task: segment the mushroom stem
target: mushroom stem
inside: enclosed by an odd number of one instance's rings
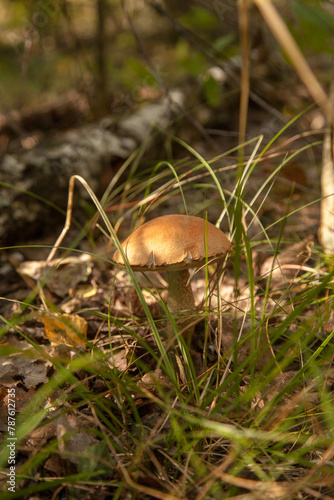
[[[169,285],[168,291],[167,304],[171,313],[175,315],[176,317],[180,315],[188,314],[195,310],[195,303],[193,294],[189,279],[189,271],[187,270],[167,271],[167,277]],[[192,326],[183,331],[183,336],[190,342],[194,330],[194,326]],[[177,320],[178,325],[180,329],[184,329],[189,321],[185,320],[181,321]],[[168,334],[175,335],[171,328],[168,328]]]

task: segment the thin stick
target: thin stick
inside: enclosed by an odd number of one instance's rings
[[[74,190],[74,186],[75,176],[72,176],[69,181],[69,185],[68,198],[66,218],[64,227],[62,231],[52,249],[46,261],[49,262],[51,261],[60,245],[68,231],[70,227],[72,216],[73,204]]]
[[[270,0],[253,0],[260,11],[266,23],[274,36],[288,56],[294,66],[296,71],[312,97],[317,104],[321,107],[328,121],[331,122],[333,115],[333,106],[303,55],[283,20]]]
[[[103,219],[110,232],[113,239],[115,239],[114,231],[110,225],[109,221],[99,201],[89,185],[84,178],[78,175],[72,175],[69,181],[69,185],[68,200],[66,218],[64,227],[61,233],[56,241],[46,261],[48,262],[52,260],[56,252],[68,231],[70,227],[72,216],[73,203],[74,191],[74,185],[76,179],[81,183],[88,193],[98,210],[102,219]]]
[[[241,93],[240,100],[239,123],[239,143],[242,144],[245,142],[246,134],[248,108],[249,100],[250,56],[249,24],[248,9],[248,0],[240,0],[238,3],[239,30],[241,42],[242,63],[241,74]],[[243,163],[244,147],[242,146],[239,151],[239,155],[240,163]]]

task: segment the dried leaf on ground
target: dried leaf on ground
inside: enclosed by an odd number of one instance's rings
[[[91,256],[87,254],[82,254],[79,256],[75,256],[62,259],[55,259],[49,262],[43,261],[28,261],[24,262],[17,267],[17,271],[21,276],[28,283],[30,287],[35,286],[35,283],[45,280],[47,288],[53,293],[61,297],[66,297],[71,289],[73,289],[81,282],[85,282],[88,278],[92,271],[93,265],[93,261]]]
[[[36,448],[41,448],[45,445],[47,441],[55,437],[56,430],[56,426],[54,421],[50,421],[40,427],[38,427],[30,433],[26,441],[26,446],[27,446],[36,450]]]
[[[64,344],[71,346],[78,344],[84,347],[86,344],[84,339],[86,339],[88,325],[85,319],[78,315],[72,314],[53,314],[55,315],[48,314],[44,314],[41,319],[45,327],[45,333],[52,345],[57,345]]]
[[[0,357],[0,384],[6,387],[16,386],[19,380],[23,383],[27,389],[34,388],[40,384],[48,382],[47,371],[51,364],[51,363],[38,354],[38,353],[26,340],[16,341],[16,343],[12,337],[9,340],[7,345],[13,347],[14,345],[17,349],[16,353]]]
[[[58,441],[58,447],[60,452],[65,454],[71,462],[77,465],[79,464],[80,456],[82,454],[91,448],[91,447],[100,443],[88,430],[88,424],[84,425],[81,419],[72,414],[68,414],[63,416],[59,416],[56,420],[56,433]]]
[[[117,368],[119,371],[124,372],[128,369],[128,362],[127,355],[129,351],[128,349],[122,349],[121,351],[117,352],[111,357],[110,357],[108,361],[111,368]]]
[[[309,237],[307,239],[287,247],[275,257],[271,256],[265,259],[260,269],[260,275],[267,280],[270,276],[272,284],[276,286],[280,282],[284,282],[292,280],[296,276],[298,272],[303,270],[303,266],[310,256],[310,249],[311,241]]]
[[[256,361],[256,369],[259,370],[263,369],[266,364],[272,359],[273,355],[267,338],[262,338],[261,342],[262,346],[261,348],[261,352],[257,354]],[[243,336],[241,339],[242,342],[238,344],[238,363],[240,364],[244,362],[252,353],[252,343],[250,338],[243,340],[244,338]],[[224,332],[222,338],[222,345],[224,354],[230,356],[233,354],[233,350],[235,342],[234,333],[230,331],[228,332]]]
[[[152,390],[161,387],[171,387],[171,384],[168,378],[163,374],[161,369],[157,369],[153,372],[149,372],[143,375],[143,377],[139,380],[137,385],[140,387]]]
[[[19,387],[15,387],[15,408],[16,414],[21,413],[23,409],[31,400],[36,393],[35,389],[31,388],[27,391]],[[13,402],[13,398],[7,393],[4,399],[0,404],[0,432],[8,432],[8,416],[9,404]],[[27,419],[32,417],[32,414],[27,415]],[[36,409],[31,411],[35,413]]]

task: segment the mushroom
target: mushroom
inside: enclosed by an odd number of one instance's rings
[[[199,217],[184,215],[165,215],[154,219],[145,223],[134,231],[121,245],[128,262],[134,271],[167,271],[168,290],[167,305],[175,317],[195,309],[194,297],[189,280],[189,269],[202,267],[207,261],[216,262],[231,250],[231,244],[223,232],[211,223]],[[122,256],[118,249],[113,256],[113,262],[125,266]],[[194,327],[188,327],[183,335],[190,340]]]

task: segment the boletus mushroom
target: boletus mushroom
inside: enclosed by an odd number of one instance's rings
[[[122,248],[129,263],[134,271],[167,271],[168,291],[167,304],[171,312],[177,317],[190,312],[195,309],[194,297],[189,280],[189,269],[202,267],[207,261],[214,262],[220,259],[231,250],[231,244],[223,232],[211,223],[199,217],[184,215],[165,215],[146,222],[132,233],[122,244]],[[119,265],[125,265],[122,256],[117,249],[112,260]],[[194,329],[190,327],[185,329],[184,336],[190,339]],[[183,320],[182,327],[186,324]]]

